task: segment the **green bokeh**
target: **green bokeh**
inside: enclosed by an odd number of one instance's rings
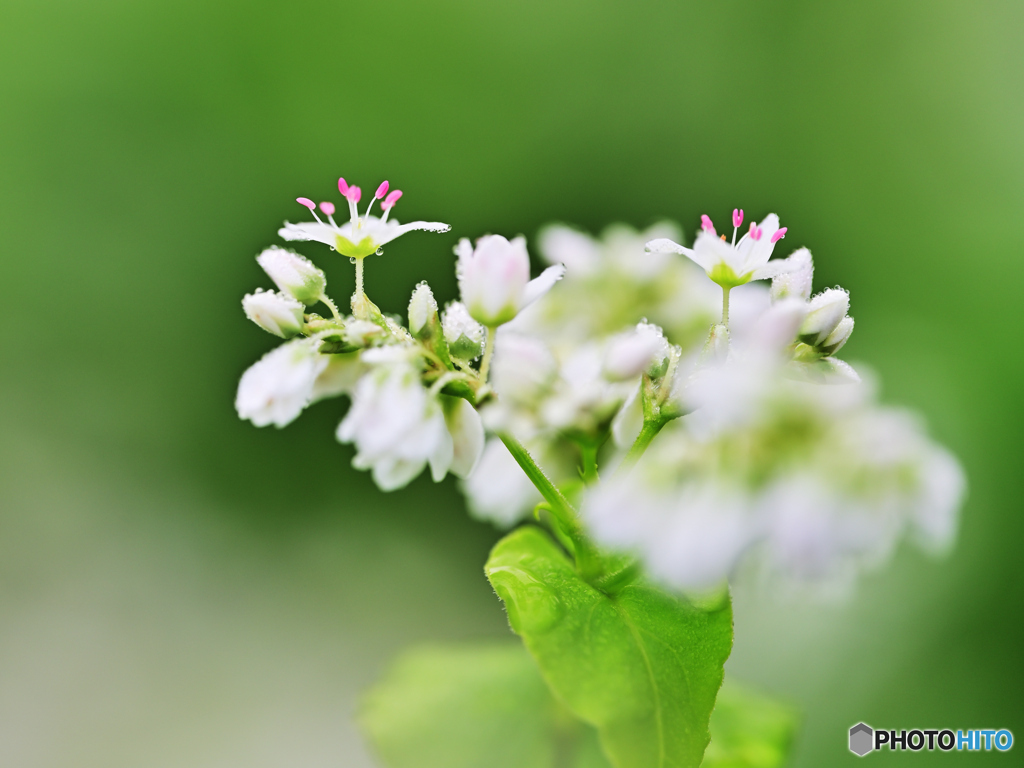
[[[755,216],[776,209],[791,230],[786,242],[812,248],[819,287],[840,282],[852,292],[857,331],[845,354],[880,372],[885,400],[917,407],[966,465],[971,485],[958,548],[942,563],[904,550],[889,569],[865,578],[853,600],[826,609],[739,594],[731,672],[805,708],[796,767],[846,763],[846,728],[860,720],[886,727],[1007,727],[1024,739],[1024,631],[1021,302],[1024,266],[1019,225],[1024,196],[1024,7],[1015,2],[564,2],[306,3],[93,0],[88,3],[5,0],[0,8],[0,211],[3,223],[0,368],[0,764],[16,766],[369,766],[349,719],[355,696],[399,649],[414,641],[504,636],[506,621],[480,570],[495,532],[468,519],[454,485],[423,480],[386,497],[347,465],[352,452],[332,439],[343,403],[319,404],[284,432],[238,422],[232,407],[236,377],[274,342],[244,320],[240,295],[266,283],[252,257],[296,211],[295,196],[327,197],[338,173],[368,189],[384,177],[405,191],[398,217],[448,220],[450,235],[410,234],[367,263],[368,289],[382,309],[400,312],[415,282],[427,278],[441,298],[455,293],[451,247],[459,235],[527,233],[554,218],[596,229],[616,219],[639,225],[670,215],[693,230],[701,212],[723,219],[735,204]],[[350,265],[311,244],[303,250],[326,268],[335,297],[351,291]],[[872,755],[880,766],[909,758]]]

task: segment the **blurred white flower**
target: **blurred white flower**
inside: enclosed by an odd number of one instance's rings
[[[848,312],[850,303],[848,291],[840,289],[828,289],[811,299],[807,315],[800,329],[800,339],[812,346],[817,346],[823,343],[826,339],[836,328]]]
[[[510,321],[523,309],[548,291],[564,275],[565,269],[560,265],[550,267],[534,280],[530,280],[530,266],[524,238],[518,237],[510,241],[499,235],[490,235],[478,239],[475,249],[468,239],[463,238],[454,249],[458,258],[456,270],[462,301],[473,318],[486,326],[496,327]]]
[[[282,292],[309,306],[319,302],[323,296],[326,285],[325,274],[302,255],[274,246],[264,250],[256,257],[259,264]]]
[[[243,309],[247,317],[263,329],[282,338],[289,338],[301,332],[303,327],[304,313],[304,305],[299,301],[286,294],[258,289],[252,294],[246,294],[242,301]]]
[[[604,373],[611,380],[622,381],[634,378],[652,366],[662,365],[668,356],[669,346],[661,328],[646,322],[641,322],[634,328],[611,338],[608,342],[604,360]]]
[[[244,373],[239,383],[235,405],[240,418],[251,420],[255,426],[263,427],[271,423],[280,428],[294,420],[311,401],[316,379],[328,364],[328,356],[317,353],[318,341],[311,339],[296,339],[279,346],[265,355]]]
[[[788,297],[794,297],[806,300],[810,298],[813,279],[813,261],[808,248],[800,248],[787,258],[788,270],[773,277],[771,289],[771,300],[777,300]]]
[[[357,205],[361,198],[361,189],[356,186],[349,186],[342,177],[338,183],[341,194],[348,201],[350,220],[339,226],[334,219],[335,206],[328,202],[321,203],[320,208],[329,221],[323,222],[315,212],[316,205],[309,198],[297,198],[297,202],[310,210],[316,221],[295,224],[287,222],[278,234],[287,241],[316,241],[326,244],[343,255],[353,258],[363,258],[375,253],[380,247],[408,232],[418,230],[434,232],[448,232],[451,226],[443,223],[419,221],[401,225],[397,221],[389,220],[390,211],[402,195],[398,189],[388,193],[388,182],[383,182],[368,203],[364,215],[358,215]],[[378,218],[369,214],[375,200],[381,200],[382,215]]]
[[[965,485],[962,471],[954,458],[927,438],[917,421],[898,411],[875,405],[868,384],[829,388],[787,379],[785,365],[762,358],[712,367],[691,381],[686,393],[695,412],[664,430],[630,474],[613,478],[589,490],[580,512],[598,543],[638,554],[655,577],[682,590],[702,590],[736,574],[743,564],[789,582],[833,585],[850,580],[858,571],[885,562],[904,533],[932,550],[950,546]]]
[[[779,261],[769,264],[776,242],[785,236],[787,228],[779,228],[778,215],[770,214],[759,224],[751,223],[749,231],[736,242],[736,236],[739,225],[742,221],[742,212],[736,211],[734,215],[734,227],[732,243],[723,236],[719,238],[708,216],[702,216],[702,230],[699,234],[692,250],[664,237],[647,243],[648,251],[655,254],[666,253],[676,253],[685,255],[701,267],[713,281],[725,288],[732,288],[754,280],[772,278],[784,270],[794,267],[794,263]]]

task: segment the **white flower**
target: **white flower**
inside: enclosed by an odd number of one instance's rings
[[[304,257],[296,253],[274,246],[264,250],[257,258],[259,264],[282,292],[309,306],[318,302],[324,294],[326,283],[324,273]]]
[[[362,361],[359,352],[326,355],[327,363],[315,380],[311,396],[311,403],[345,394],[351,395],[360,379],[368,370],[367,365]]]
[[[453,301],[446,306],[441,319],[444,336],[452,356],[460,359],[470,361],[482,354],[486,332],[483,326],[472,318],[463,303],[458,301]]]
[[[510,321],[523,309],[548,291],[565,273],[562,265],[551,266],[531,282],[529,261],[524,238],[518,237],[510,241],[499,235],[489,235],[479,239],[475,250],[468,239],[461,239],[455,250],[457,257],[457,276],[462,300],[472,317],[486,326],[495,327]]]
[[[636,327],[609,340],[604,360],[604,373],[610,380],[622,381],[634,378],[652,366],[658,367],[668,356],[669,346],[660,327],[642,321]]]
[[[258,289],[254,294],[246,294],[242,301],[244,312],[248,318],[265,330],[282,338],[289,338],[301,332],[303,327],[304,304],[286,294]]]
[[[800,328],[800,338],[811,346],[817,346],[825,342],[827,338],[837,327],[849,310],[849,294],[843,289],[828,289],[813,298],[810,302],[808,314]]]
[[[656,239],[646,244],[650,253],[677,253],[685,255],[701,267],[713,281],[727,289],[755,280],[774,277],[782,271],[795,266],[787,262],[768,263],[776,242],[785,236],[787,228],[779,228],[779,218],[774,214],[770,214],[759,224],[752,223],[748,232],[736,243],[737,228],[742,220],[742,212],[738,211],[734,213],[734,229],[732,242],[718,236],[708,216],[702,216],[702,230],[695,241],[694,248],[690,249],[668,239]]]
[[[241,418],[251,420],[255,426],[265,426],[269,423],[281,428],[294,420],[311,401],[316,379],[328,364],[328,357],[317,352],[318,341],[310,339],[295,339],[280,346],[265,355],[244,373],[239,383],[236,399],[236,410]]]
[[[446,423],[453,445],[453,456],[449,471],[459,478],[469,478],[480,461],[484,448],[485,438],[484,427],[479,413],[466,399],[440,395]]]
[[[356,384],[351,408],[337,430],[338,441],[355,443],[357,451],[352,463],[358,469],[371,469],[375,483],[383,490],[388,491],[403,487],[420,474],[429,461],[435,482],[442,479],[451,465],[453,448],[440,404],[422,385],[419,371],[410,364],[394,363],[375,366]]]
[[[533,404],[539,401],[549,390],[558,372],[557,362],[549,349],[538,338],[503,332],[497,335],[491,371],[493,385],[500,398],[516,403]]]
[[[320,208],[329,220],[326,224],[315,213],[316,205],[306,197],[296,200],[312,212],[316,221],[296,224],[286,222],[279,234],[283,239],[293,241],[316,241],[324,243],[346,256],[353,258],[363,258],[374,253],[385,244],[410,231],[421,230],[436,232],[448,232],[451,226],[443,223],[419,221],[401,225],[397,221],[389,220],[390,211],[402,195],[401,191],[395,190],[388,194],[388,182],[383,182],[369,202],[363,216],[358,216],[357,205],[362,195],[358,186],[349,186],[342,177],[339,181],[339,190],[349,203],[350,221],[338,226],[334,219],[335,206],[329,202],[320,203]],[[381,205],[383,212],[381,217],[371,216],[370,211],[374,201],[383,198]]]

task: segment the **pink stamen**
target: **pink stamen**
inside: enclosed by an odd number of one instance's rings
[[[379,200],[384,197],[388,192],[389,184],[386,180],[380,184],[375,193],[374,197]]]
[[[397,189],[390,192],[380,206],[386,210],[392,208],[402,196],[402,191]]]
[[[743,223],[744,213],[742,209],[734,209],[732,214],[732,218],[734,227],[738,228]]]
[[[351,203],[358,203],[361,198],[361,189],[357,186],[352,185],[348,187],[344,194],[344,195]]]
[[[701,225],[703,230],[712,234],[716,234],[715,229],[711,220],[708,215],[701,215]]]
[[[784,227],[776,231],[772,236],[770,242],[773,244],[785,237],[788,228]]]
[[[761,239],[763,232],[762,228],[758,227],[754,222],[751,222],[749,231],[749,235],[753,241],[758,241]]]
[[[330,202],[323,202],[319,204],[322,211],[329,216],[333,216],[336,210],[334,204]]]
[[[298,203],[306,207],[312,211],[316,208],[315,203],[311,200],[304,197],[300,197],[296,199]]]
[[[338,186],[339,190],[342,195],[347,197],[349,189],[349,186],[344,178],[339,178],[338,182]]]

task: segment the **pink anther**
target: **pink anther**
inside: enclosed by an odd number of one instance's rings
[[[314,202],[308,198],[302,197],[295,199],[298,203],[306,207],[312,211],[316,207]]]
[[[328,216],[332,216],[335,212],[335,206],[333,203],[325,201],[320,203],[320,207],[322,211]]]
[[[342,195],[347,197],[349,189],[349,186],[343,177],[338,179],[338,186],[339,190]]]
[[[751,222],[749,231],[749,235],[752,240],[757,241],[761,239],[763,232],[762,228],[758,227],[754,222]]]
[[[361,198],[361,189],[357,186],[353,185],[348,187],[348,188],[344,195],[351,203],[358,203]]]
[[[390,192],[381,204],[381,207],[386,210],[392,208],[402,196],[402,191],[397,189]]]
[[[770,242],[773,244],[785,237],[788,228],[784,227],[776,231],[772,236]]]
[[[742,209],[734,209],[732,214],[732,218],[734,227],[738,228],[743,223],[744,213]]]
[[[380,184],[375,193],[374,197],[379,200],[384,197],[388,192],[389,184],[386,180]]]
[[[709,216],[705,215],[701,215],[701,225],[703,230],[712,234],[716,234],[715,229],[711,220]]]

